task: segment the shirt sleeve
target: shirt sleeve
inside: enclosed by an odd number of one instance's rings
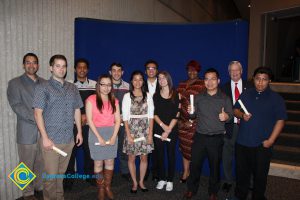
[[[76,100],[75,109],[78,109],[83,107],[83,104],[82,99],[79,92],[78,88],[74,85],[76,95],[75,93],[75,96]]]
[[[41,84],[40,84],[36,86],[34,94],[33,103],[32,107],[34,108],[38,108],[44,110],[47,104],[46,102],[47,98],[47,92],[46,87]]]
[[[22,99],[20,93],[20,88],[15,84],[16,83],[11,81],[8,83],[7,94],[8,101],[12,109],[16,114],[16,115],[22,119],[27,121],[27,122],[35,124],[34,115],[32,109],[29,111],[27,107],[22,101]]]
[[[286,108],[285,103],[282,97],[278,95],[277,94],[277,98],[276,105],[274,105],[275,113],[275,118],[278,120],[286,120],[287,118]]]
[[[225,97],[225,112],[228,114],[229,118],[225,121],[228,122],[233,118],[233,112],[231,99],[224,93]]]
[[[123,121],[128,121],[130,117],[130,103],[131,105],[130,93],[126,93],[123,98],[122,103],[122,111]]]
[[[150,94],[148,93],[147,92],[147,97],[148,111],[148,118],[154,118],[154,105],[153,100]]]

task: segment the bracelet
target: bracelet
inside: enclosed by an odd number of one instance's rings
[[[159,125],[162,127],[163,123],[162,121]]]

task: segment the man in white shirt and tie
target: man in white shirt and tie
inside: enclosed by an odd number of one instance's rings
[[[234,155],[234,149],[237,137],[238,129],[239,125],[239,121],[235,116],[230,122],[225,125],[226,130],[226,134],[224,138],[224,141],[222,157],[225,183],[222,185],[222,190],[228,194],[232,186],[234,180],[232,172],[233,171],[232,164],[233,159]],[[231,80],[224,84],[221,89],[225,94],[229,96],[232,100],[233,106],[238,99],[240,94],[252,85],[246,81],[242,81],[242,75],[243,69],[241,63],[238,61],[231,61],[228,66],[228,70]]]

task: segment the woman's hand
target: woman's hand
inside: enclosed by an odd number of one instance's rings
[[[134,144],[134,138],[132,134],[127,134],[127,136],[128,144],[132,144],[130,145]]]
[[[108,144],[113,146],[114,145],[116,141],[116,137],[112,136],[108,142],[110,143]]]
[[[169,134],[169,132],[163,132],[161,136],[161,140],[164,141],[168,138]]]
[[[97,138],[100,145],[101,146],[105,146],[106,145],[106,141],[100,136],[98,137]]]

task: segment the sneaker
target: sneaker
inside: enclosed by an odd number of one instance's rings
[[[167,182],[166,185],[166,191],[172,191],[173,189],[173,182]]]
[[[168,184],[167,183],[166,181],[160,180],[157,185],[156,188],[157,189],[161,190],[162,188],[163,190],[164,185]]]

